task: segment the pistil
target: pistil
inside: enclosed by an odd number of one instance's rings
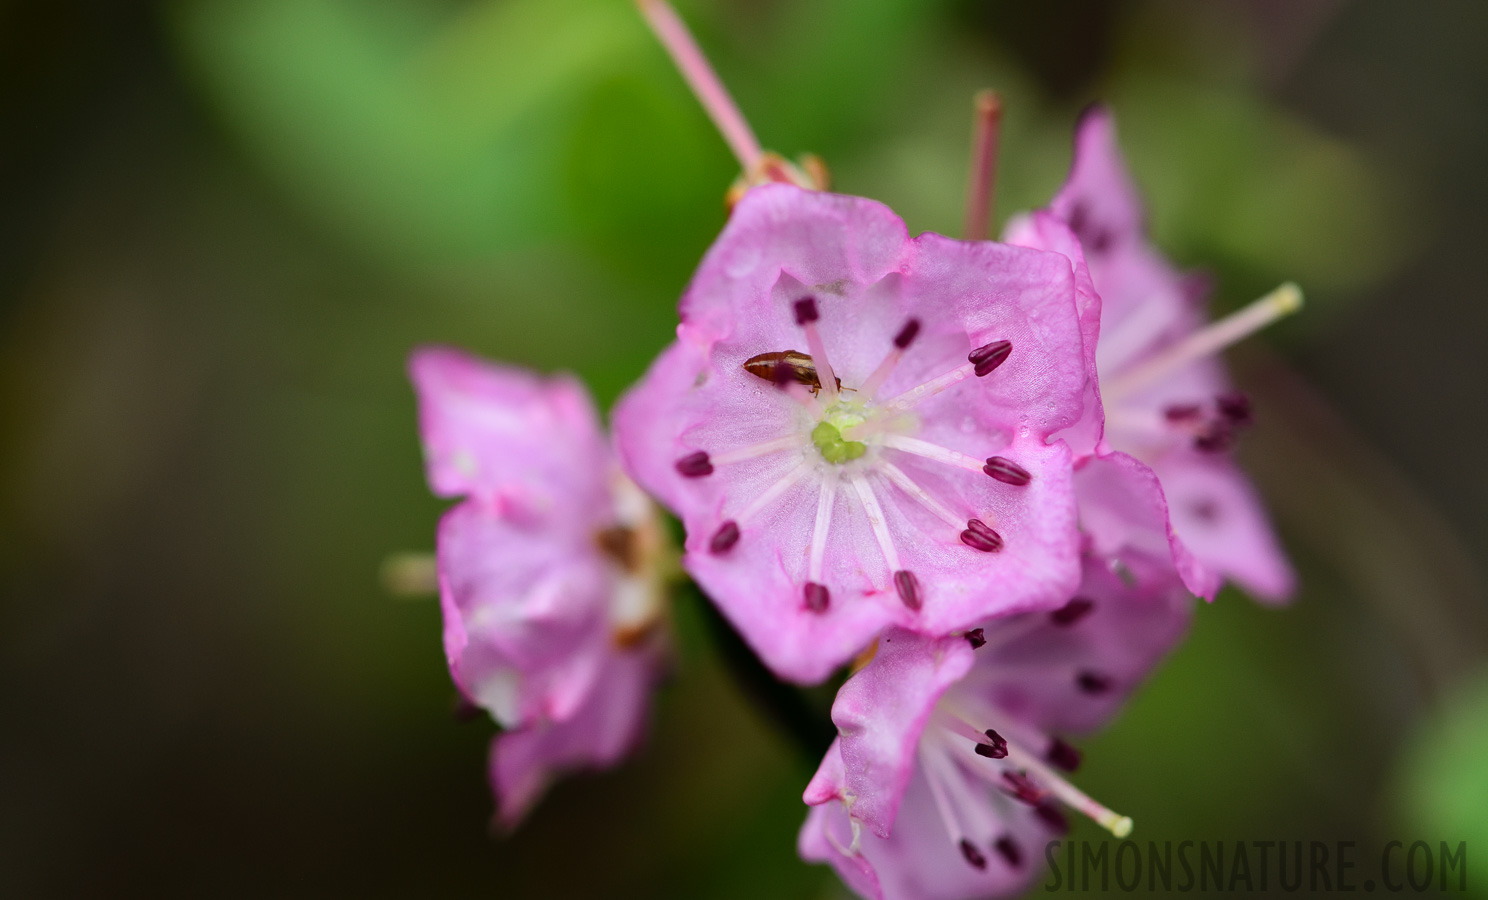
[[[1189,363],[1214,354],[1284,317],[1300,310],[1303,304],[1303,294],[1296,284],[1288,282],[1244,308],[1185,337],[1132,368],[1114,375],[1102,386],[1103,399],[1109,404],[1155,384]]]

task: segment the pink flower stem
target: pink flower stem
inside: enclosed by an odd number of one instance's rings
[[[975,102],[976,119],[972,160],[968,186],[964,235],[965,240],[979,241],[987,239],[993,217],[997,153],[1002,113],[1002,103],[999,95],[993,90],[983,90],[976,95]]]
[[[636,0],[641,12],[746,172],[754,171],[763,155],[759,144],[748,123],[715,73],[684,23],[666,0]]]

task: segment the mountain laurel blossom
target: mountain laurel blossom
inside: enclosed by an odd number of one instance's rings
[[[554,777],[565,771],[612,765],[636,744],[646,718],[650,692],[663,662],[661,574],[665,548],[652,505],[617,469],[586,391],[569,377],[545,379],[524,370],[493,365],[447,348],[425,348],[414,352],[409,366],[419,403],[420,426],[430,487],[438,496],[463,498],[441,520],[436,541],[445,651],[454,681],[466,699],[489,712],[505,731],[493,740],[490,765],[500,824],[514,828]]]
[[[995,615],[1056,606],[1067,600],[1080,578],[1071,451],[1049,436],[1079,419],[1085,378],[1071,264],[1064,255],[987,242],[967,243],[929,234],[911,239],[898,216],[874,201],[767,183],[744,195],[683,296],[676,340],[618,405],[614,417],[617,446],[631,477],[682,518],[688,534],[683,564],[772,670],[796,682],[818,682],[892,625],[939,636]]]
[[[1079,592],[1058,610],[999,618],[962,636],[936,638],[895,630],[884,633],[873,659],[842,686],[831,714],[840,732],[803,797],[812,806],[798,841],[802,858],[831,864],[850,887],[871,900],[949,900],[1014,894],[1026,889],[1037,871],[1043,843],[1065,830],[1064,806],[1086,815],[1121,838],[1131,831],[1132,821],[1095,802],[1062,776],[1079,768],[1082,755],[1060,735],[1091,731],[1110,719],[1131,691],[1186,632],[1192,600],[1165,558],[1130,553],[1119,567],[1087,556]]]

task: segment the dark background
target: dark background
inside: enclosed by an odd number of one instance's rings
[[[425,492],[404,360],[413,344],[438,340],[535,367],[578,371],[606,404],[641,371],[674,327],[674,299],[724,219],[721,197],[736,167],[628,2],[612,0],[187,0],[153,3],[9,0],[0,5],[0,892],[8,896],[374,896],[824,898],[844,895],[831,872],[799,863],[793,849],[810,760],[735,686],[692,600],[678,608],[679,662],[644,751],[622,769],[561,783],[513,839],[494,840],[483,764],[490,723],[456,724],[434,601],[390,596],[377,575],[389,552],[430,549],[440,505]],[[1488,226],[1488,4],[1472,1],[981,2],[696,0],[680,6],[768,147],[823,155],[842,190],[886,200],[917,230],[958,232],[974,90],[993,85],[1008,102],[997,204],[1002,214],[1043,203],[1062,179],[1077,110],[1097,97],[1113,104],[1161,246],[1182,263],[1215,271],[1221,312],[1292,278],[1308,289],[1309,309],[1231,355],[1261,417],[1242,449],[1304,579],[1294,607],[1264,611],[1233,590],[1199,611],[1193,636],[1110,731],[1088,742],[1081,786],[1136,819],[1138,840],[1445,839],[1488,849],[1488,694],[1477,671],[1486,645],[1481,564],[1487,556],[1488,314],[1482,270]]]

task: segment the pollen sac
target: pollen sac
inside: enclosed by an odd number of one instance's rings
[[[907,349],[914,341],[920,330],[920,323],[918,319],[910,318],[897,334],[893,341],[895,347],[900,350]]]
[[[796,324],[802,326],[816,322],[819,318],[819,313],[815,298],[811,297],[806,297],[794,302],[794,313]]]
[[[983,470],[987,475],[1000,482],[1015,486],[1023,486],[1028,484],[1032,477],[1030,473],[1022,467],[1003,457],[993,456],[986,460]]]
[[[1245,426],[1251,424],[1253,419],[1253,414],[1250,398],[1245,394],[1238,391],[1219,395],[1215,400],[1219,413],[1228,421],[1237,426]]]
[[[740,537],[740,528],[735,520],[727,520],[719,527],[710,540],[709,549],[712,554],[719,555],[727,552],[737,543]]]
[[[675,464],[676,470],[685,477],[692,478],[702,477],[712,474],[714,469],[707,451],[698,451],[677,460]]]
[[[987,865],[987,861],[984,855],[968,840],[963,838],[960,842],[959,846],[963,856],[968,863],[979,870],[985,870]]]
[[[1063,606],[1049,614],[1052,623],[1061,627],[1070,627],[1085,617],[1094,609],[1094,603],[1089,598],[1077,597],[1070,600]]]
[[[976,377],[984,377],[1004,363],[1010,354],[1012,347],[1011,341],[1002,340],[989,343],[973,350],[968,356],[968,360],[974,367]]]
[[[1038,806],[1035,810],[1035,815],[1047,826],[1057,834],[1067,834],[1070,829],[1069,822],[1061,810],[1053,802],[1047,802]]]
[[[1031,806],[1038,806],[1044,801],[1044,792],[1040,789],[1023,773],[1011,771],[1003,771],[1002,776],[1006,790],[1016,799]]]
[[[1210,422],[1194,439],[1193,446],[1202,453],[1220,453],[1228,450],[1234,445],[1235,433],[1233,427],[1227,422],[1223,420]]]
[[[906,607],[918,612],[922,607],[922,600],[917,578],[913,573],[907,570],[901,570],[894,573],[893,579],[898,595]]]
[[[989,744],[979,743],[975,745],[975,752],[981,756],[992,759],[1002,759],[1008,756],[1008,742],[994,730],[989,729],[984,733],[990,742]]]
[[[1002,537],[994,530],[978,519],[970,519],[967,524],[967,529],[960,533],[960,540],[968,546],[983,552],[995,552],[1001,550],[1004,545]]]
[[[807,582],[804,587],[803,598],[805,607],[815,613],[825,613],[830,606],[830,594],[826,586],[815,582]]]
[[[979,627],[966,632],[964,636],[974,651],[987,644],[984,629]]]
[[[1109,692],[1113,686],[1112,681],[1109,677],[1100,673],[1089,671],[1081,671],[1076,678],[1076,684],[1082,692],[1092,695],[1100,695]]]
[[[1023,854],[1021,848],[1008,836],[1004,835],[998,838],[993,847],[1011,868],[1021,868],[1023,860]]]
[[[1082,756],[1079,750],[1057,737],[1052,739],[1045,753],[1045,759],[1057,768],[1070,773],[1076,772],[1082,761]]]

